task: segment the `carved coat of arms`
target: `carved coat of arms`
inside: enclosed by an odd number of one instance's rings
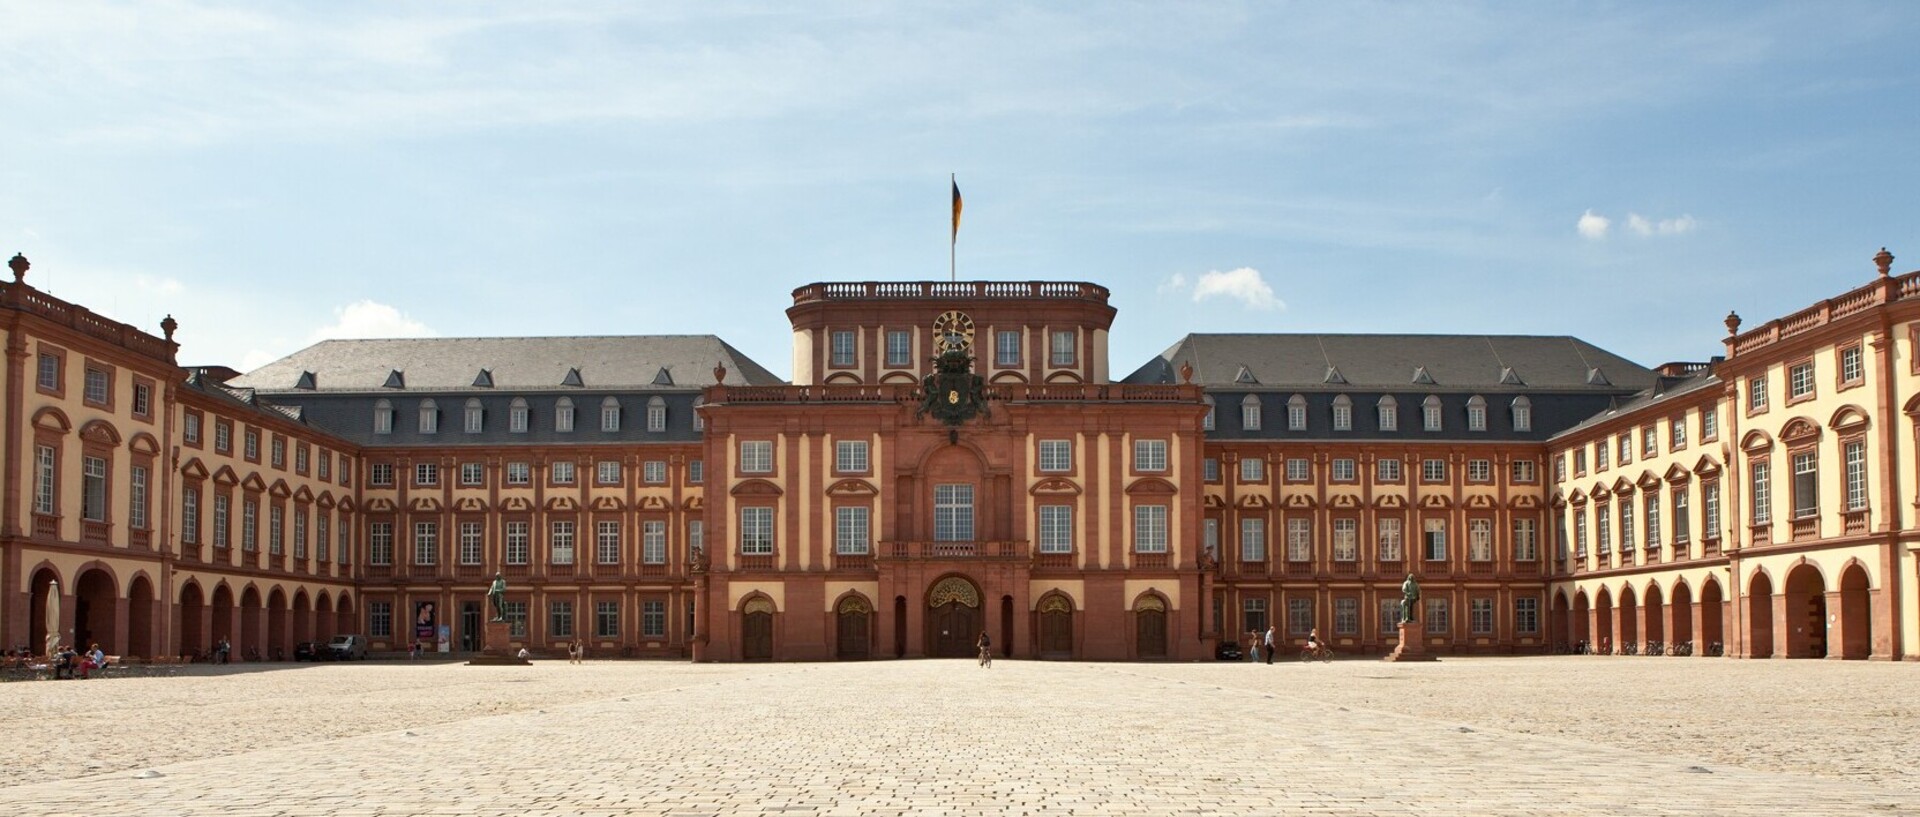
[[[976,416],[990,417],[984,379],[971,371],[972,358],[962,349],[949,349],[936,358],[936,370],[922,379],[922,400],[915,417],[930,415],[944,424],[957,426]]]

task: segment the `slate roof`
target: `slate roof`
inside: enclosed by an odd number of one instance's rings
[[[577,369],[580,385],[592,389],[688,390],[715,384],[711,370],[717,362],[727,367],[726,385],[779,385],[785,382],[714,335],[631,336],[330,340],[321,342],[230,381],[231,386],[274,393],[298,390],[325,392],[392,392],[395,370],[406,391],[487,390],[475,383],[485,369],[495,390],[560,390]],[[311,387],[302,382],[311,373]]]
[[[1328,334],[1190,334],[1122,380],[1128,383],[1178,383],[1181,363],[1192,363],[1194,382],[1208,388],[1245,389],[1274,388],[1347,391],[1357,389],[1445,391],[1464,390],[1496,392],[1580,391],[1623,392],[1649,387],[1656,377],[1651,370],[1571,336]]]
[[[1718,390],[1723,383],[1710,366],[1704,366],[1694,372],[1680,377],[1656,376],[1654,384],[1645,389],[1619,401],[1608,409],[1598,413],[1554,435],[1551,440],[1577,436],[1586,430],[1620,416],[1674,400],[1682,396],[1708,389]]]

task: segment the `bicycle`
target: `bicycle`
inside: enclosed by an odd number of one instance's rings
[[[979,665],[984,668],[991,668],[992,664],[992,655],[990,647],[983,646],[980,650],[979,657]]]
[[[1330,662],[1333,656],[1332,652],[1325,644],[1314,644],[1303,648],[1300,653],[1300,661],[1309,662],[1315,659],[1325,662]]]

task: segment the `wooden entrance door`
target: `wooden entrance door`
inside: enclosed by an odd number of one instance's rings
[[[744,613],[742,628],[743,661],[770,661],[773,655],[772,644],[772,614],[764,611]]]
[[[1039,655],[1044,658],[1071,658],[1073,654],[1073,612],[1070,603],[1062,596],[1054,595],[1042,600],[1038,611],[1039,635],[1038,639]]]
[[[1161,610],[1142,610],[1136,613],[1137,635],[1137,650],[1139,658],[1163,658],[1167,657],[1166,614]]]
[[[837,609],[836,643],[837,657],[843,660],[862,660],[870,657],[871,633],[871,608],[864,599],[850,595],[840,603]]]
[[[933,657],[945,657],[962,658],[973,657],[978,653],[975,647],[981,628],[977,610],[958,600],[929,609],[929,655]]]

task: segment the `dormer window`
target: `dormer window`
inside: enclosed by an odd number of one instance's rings
[[[574,431],[574,407],[570,398],[562,397],[555,403],[555,431],[564,433]]]
[[[419,406],[418,431],[422,434],[437,434],[437,418],[438,414],[436,402],[431,399],[426,399],[421,402]]]
[[[646,410],[646,431],[653,433],[660,433],[666,431],[667,417],[667,409],[665,401],[661,397],[656,396],[649,399]]]
[[[614,398],[610,396],[603,400],[601,407],[602,432],[612,432],[620,430],[621,418],[621,408],[619,402]]]
[[[470,398],[466,403],[464,409],[464,433],[480,433],[483,429],[483,420],[484,412],[480,401],[476,398]]]
[[[1469,399],[1467,407],[1467,415],[1468,431],[1483,432],[1487,430],[1487,421],[1486,402],[1483,397],[1476,395]]]
[[[527,433],[529,426],[529,415],[528,406],[524,398],[515,397],[510,405],[509,416],[509,429],[511,433]]]
[[[391,434],[393,427],[394,411],[389,401],[382,399],[375,402],[373,420],[374,434]]]
[[[1294,431],[1304,431],[1307,427],[1307,406],[1305,398],[1300,395],[1294,395],[1288,401],[1288,429]]]
[[[1380,431],[1397,431],[1397,401],[1390,395],[1382,397],[1377,404],[1378,423]]]
[[[1258,396],[1249,394],[1241,402],[1242,421],[1242,429],[1252,431],[1260,430],[1262,425],[1261,406]]]
[[[1208,431],[1216,430],[1216,407],[1214,399],[1211,395],[1205,395],[1203,399],[1206,406],[1206,411],[1203,417],[1203,430]]]
[[[1529,398],[1523,395],[1515,398],[1511,405],[1513,427],[1516,432],[1531,432],[1531,407]]]
[[[1352,401],[1347,395],[1337,395],[1333,402],[1333,430],[1338,431],[1350,431],[1352,427]]]
[[[1436,396],[1430,395],[1423,401],[1422,407],[1423,425],[1424,430],[1432,432],[1442,430],[1441,400]]]

